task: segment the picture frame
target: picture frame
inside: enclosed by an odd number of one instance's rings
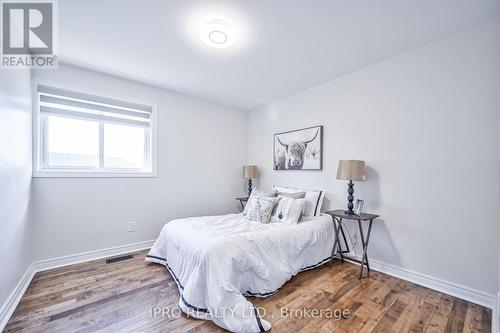
[[[308,127],[274,134],[273,147],[273,170],[322,170],[323,152],[323,125]]]
[[[364,206],[364,200],[358,199],[357,198],[356,203],[354,209],[354,213],[359,216],[360,215],[362,214],[363,204]]]

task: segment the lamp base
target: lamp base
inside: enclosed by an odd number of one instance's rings
[[[353,197],[354,189],[354,184],[351,179],[348,184],[348,204],[347,206],[348,210],[344,212],[347,214],[353,215],[354,213],[353,209],[354,207],[353,200],[354,202],[354,195]]]
[[[252,180],[250,177],[248,180],[248,196],[250,197],[252,190]]]

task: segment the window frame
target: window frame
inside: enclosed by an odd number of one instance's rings
[[[122,96],[110,95],[57,82],[36,79],[32,81],[32,106],[33,120],[32,124],[33,130],[33,169],[32,178],[59,177],[90,178],[112,178],[119,177],[126,178],[157,177],[157,104],[142,100]],[[149,130],[145,131],[145,157],[149,157],[150,167],[142,169],[91,167],[65,167],[61,168],[47,165],[47,138],[45,134],[47,126],[40,112],[39,100],[38,85],[46,85],[55,88],[63,89],[90,95],[119,100],[126,102],[143,104],[150,106],[152,110]],[[103,162],[104,157],[102,153],[104,146],[104,123],[101,121],[96,121],[99,125],[99,166],[104,166]]]

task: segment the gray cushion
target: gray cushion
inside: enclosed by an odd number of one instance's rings
[[[305,198],[306,193],[305,191],[299,192],[292,192],[294,193],[286,192],[282,192],[278,191],[277,194],[279,196],[285,197],[287,198],[298,199]]]

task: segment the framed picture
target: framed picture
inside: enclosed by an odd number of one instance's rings
[[[357,215],[361,215],[363,206],[364,204],[364,200],[357,199],[356,202],[354,209],[354,213]]]
[[[322,148],[323,126],[315,126],[291,131],[274,134],[273,155],[273,170],[322,170]]]

